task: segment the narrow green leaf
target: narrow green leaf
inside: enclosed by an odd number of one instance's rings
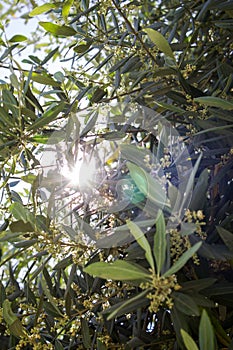
[[[8,127],[10,128],[14,126],[15,125],[13,121],[11,119],[9,115],[4,108],[0,106],[0,120],[2,123],[3,124]]]
[[[212,107],[216,107],[221,108],[225,110],[233,110],[233,102],[228,101],[217,97],[207,96],[202,97],[194,98],[194,101],[199,103],[205,105]]]
[[[84,221],[81,217],[76,214],[75,216],[78,224],[79,230],[82,231],[90,237],[91,239],[96,240],[96,232],[91,226],[91,225]],[[64,228],[66,228],[68,227],[64,225]],[[77,238],[77,234],[76,232],[76,236]],[[68,234],[70,233],[68,232],[67,232]]]
[[[182,221],[180,225],[180,234],[182,237],[187,236],[193,234],[196,230],[197,227],[195,223],[191,223]]]
[[[34,293],[27,282],[25,282],[24,285],[24,291],[27,302],[35,306],[36,308],[37,306],[37,299]]]
[[[154,102],[160,107],[164,108],[165,110],[169,110],[182,115],[186,113],[188,112],[186,111],[181,108],[171,104],[164,103],[160,101],[159,102],[157,101]]]
[[[9,56],[9,55],[19,44],[17,43],[15,44],[14,44],[6,49],[3,53],[0,58],[0,62],[4,59]]]
[[[101,239],[101,238],[96,241],[96,246],[99,247],[114,247],[118,246],[122,244],[122,242],[126,242],[125,239],[128,241],[129,237],[131,236],[127,225],[123,225],[117,227],[113,229],[113,234],[110,236],[105,236],[105,237]],[[154,225],[155,221],[155,220],[150,219],[150,220],[137,221],[137,226],[142,227],[146,228],[146,227]]]
[[[47,144],[49,137],[50,136],[44,135],[36,135],[34,136],[29,140],[36,143],[44,144]]]
[[[49,290],[49,292],[53,294],[53,285],[51,277],[46,267],[44,267],[43,272],[43,277]]]
[[[60,112],[64,111],[65,103],[66,102],[60,102],[57,106],[53,107],[44,113],[41,117],[37,119],[35,123],[34,123],[28,127],[28,131],[35,130],[36,130],[47,125],[51,122],[54,121]]]
[[[37,117],[35,113],[30,109],[28,108],[22,107],[21,110],[22,115],[23,115],[28,122],[33,121],[35,121]],[[31,103],[31,101],[28,101],[30,100],[26,98],[28,102],[28,103],[30,106],[30,108],[34,108],[34,104]]]
[[[50,293],[45,281],[42,277],[40,280],[41,286],[45,295],[48,299],[50,303],[58,315],[63,316],[63,315],[57,306],[54,300],[54,299]]]
[[[100,101],[107,93],[107,91],[102,88],[98,87],[97,87],[94,92],[92,96],[91,97],[90,101],[93,103],[96,103]]]
[[[60,83],[64,82],[65,81],[65,77],[63,73],[60,71],[56,71],[58,72],[54,73],[54,77],[56,80],[57,81]],[[56,91],[55,89],[54,91]]]
[[[24,240],[17,242],[19,243],[14,243],[14,246],[17,248],[23,248],[32,246],[39,241],[36,239],[32,239],[30,240]]]
[[[231,350],[231,340],[232,340],[229,333],[227,328],[224,329],[222,325],[221,326],[222,321],[213,316],[213,314],[211,314],[211,320],[212,326],[214,329],[215,336],[216,336],[219,341],[220,339],[221,344],[225,345],[229,350]]]
[[[205,308],[214,308],[216,307],[216,303],[212,300],[209,299],[205,296],[201,294],[193,292],[192,294],[192,298],[195,303],[200,307]]]
[[[54,306],[55,304],[50,303],[52,302],[46,301],[44,299],[43,304],[44,309],[48,315],[53,317],[54,319],[54,317],[59,318],[63,316]]]
[[[50,60],[57,52],[59,48],[60,47],[56,47],[56,48],[49,52],[49,54],[42,60],[40,64],[42,65],[40,66],[42,66]]]
[[[157,31],[150,28],[145,28],[147,29],[143,29],[148,35],[150,39],[158,48],[161,51],[166,55],[170,57],[174,60],[175,60],[175,58],[172,50],[169,44],[163,35]]]
[[[216,227],[219,234],[222,239],[227,247],[229,248],[229,250],[233,251],[233,233],[232,233],[225,229],[219,226]]]
[[[1,280],[0,283],[0,307],[2,308],[4,300],[6,300],[6,291],[4,286]]]
[[[23,248],[19,250],[14,250],[13,254],[12,252],[11,254],[12,250],[7,255],[5,258],[5,259],[0,260],[0,267],[4,266],[6,263],[7,262],[8,262],[13,259],[19,256],[21,256],[19,255],[27,249],[28,248]]]
[[[217,295],[218,296],[229,294],[233,294],[233,283],[229,283],[229,282],[227,283],[215,284],[215,285],[211,287],[206,289],[205,292],[210,297]]]
[[[55,350],[64,350],[64,348],[62,344],[59,340],[56,339],[55,342],[54,346],[55,344]]]
[[[67,37],[72,36],[78,33],[72,28],[72,27],[64,25],[60,25],[62,26],[49,22],[39,22],[39,25],[45,29],[48,32],[55,36],[60,36]]]
[[[154,72],[156,77],[157,76],[165,77],[165,76],[177,74],[177,71],[173,68],[165,66],[166,67],[162,67],[158,66],[160,67],[155,68]],[[156,100],[155,102],[157,102]]]
[[[181,283],[182,289],[182,291],[186,290],[187,291],[193,291],[196,293],[200,291],[213,285],[217,280],[216,278],[199,278],[198,280],[188,281]]]
[[[126,64],[126,62],[134,55],[132,54],[130,55],[125,58],[124,58],[118,62],[109,69],[110,74],[111,73],[117,70],[122,67],[122,66]]]
[[[77,53],[83,53],[87,51],[91,45],[93,43],[89,42],[91,43],[81,44],[76,46],[72,49]]]
[[[162,207],[165,205],[167,197],[165,191],[160,183],[148,173],[143,169],[136,165],[130,162],[127,162],[127,166],[130,172],[130,175],[134,181],[141,192],[149,199],[160,207]]]
[[[90,335],[88,322],[85,320],[87,319],[81,318],[81,331],[83,344],[86,349],[90,349],[91,347],[91,337]]]
[[[109,60],[115,55],[112,53],[109,55],[103,60],[101,62],[94,71],[93,74],[93,75],[98,71],[108,62],[109,62]]]
[[[170,269],[165,272],[163,276],[166,277],[167,277],[175,273],[181,269],[186,263],[198,250],[202,244],[202,242],[198,242],[183,254],[174,264]]]
[[[9,39],[9,42],[22,42],[27,40],[27,37],[23,35],[17,34],[13,36]]]
[[[5,42],[4,42],[2,38],[0,38],[0,46],[6,47],[7,46]]]
[[[134,70],[138,72],[138,66],[136,65],[140,64],[140,60],[138,56],[136,55],[132,57],[124,64],[124,65],[121,69],[121,73],[124,74],[128,72],[130,72],[134,71]]]
[[[6,298],[3,302],[3,317],[5,321],[6,321],[8,325],[10,325],[17,320],[17,317],[13,312],[11,308],[11,304],[9,300],[7,299]]]
[[[186,315],[182,313],[177,309],[175,304],[171,310],[171,321],[173,325],[174,329],[176,333],[177,342],[178,342],[180,348],[183,349],[183,340],[179,330],[184,329],[188,334],[190,329],[189,322],[189,316]]]
[[[199,340],[200,350],[215,350],[215,340],[214,331],[211,322],[207,313],[205,309],[203,309],[199,326]]]
[[[18,202],[16,202],[11,204],[9,209],[11,213],[15,219],[20,221],[22,220],[25,224],[28,223],[33,223],[33,219],[32,215],[28,209],[22,204]]]
[[[67,289],[66,295],[65,293],[63,298],[65,299],[65,308],[66,314],[70,317],[71,317],[73,302],[72,297],[70,292],[70,288],[68,291]]]
[[[9,225],[9,221],[10,220],[6,219],[1,223],[0,228],[0,233],[4,232],[8,227]]]
[[[144,280],[150,278],[150,274],[144,269],[137,265],[121,260],[116,260],[116,261],[112,263],[98,262],[90,265],[83,269],[85,270],[83,271],[91,275],[106,279],[119,280],[133,280],[142,279]]]
[[[148,156],[148,159],[151,159],[151,153],[149,149],[140,147],[136,147],[135,145],[131,144],[123,144],[125,143],[121,144],[119,148],[120,150],[121,157],[130,162],[134,163],[141,168],[145,168],[145,160]]]
[[[40,84],[46,85],[50,85],[54,87],[60,87],[60,83],[56,81],[50,76],[46,74],[41,74],[33,72],[31,76],[31,80],[32,80]]]
[[[31,59],[30,60],[39,65],[40,65],[41,61],[38,56],[32,55],[27,56]]]
[[[190,210],[200,210],[204,208],[206,202],[207,196],[207,190],[209,185],[208,183],[209,175],[209,171],[206,167],[206,169],[204,169],[198,179],[196,184],[194,188],[192,198],[189,207]]]
[[[217,21],[216,20],[214,24],[218,27],[226,29],[232,30],[233,26],[233,20],[231,19],[228,20],[228,19],[224,20],[221,20]]]
[[[97,345],[97,350],[107,350],[107,348],[104,344],[100,339],[97,339],[97,343],[96,341]]]
[[[105,139],[105,140],[114,141],[119,140],[125,137],[125,132],[123,131],[113,131],[111,132],[107,132],[101,135],[101,137]],[[110,160],[105,161],[107,162]],[[118,147],[117,150],[118,152]]]
[[[3,91],[2,89],[2,98],[3,102],[7,109],[9,109],[12,113],[12,118],[13,116],[16,120],[17,119],[19,115],[18,103],[15,97],[11,91],[9,90],[4,89]]]
[[[165,221],[163,213],[160,209],[156,220],[156,232],[154,238],[154,247],[153,252],[155,257],[157,269],[157,274],[160,274],[165,261],[166,255],[166,232]]]
[[[149,292],[148,290],[144,290],[144,291],[129,299],[125,301],[119,303],[111,307],[109,311],[109,316],[108,314],[107,320],[110,320],[123,314],[129,313],[135,310],[141,306],[145,306],[145,300],[148,304],[148,299],[144,299]],[[101,314],[104,314],[108,313],[108,310],[106,310]],[[142,301],[142,305],[140,305],[140,301]]]
[[[33,184],[37,177],[37,176],[31,173],[30,173],[26,175],[21,177],[21,181],[22,180],[28,183]]]
[[[98,110],[96,111],[90,115],[87,123],[83,129],[80,134],[80,137],[82,137],[86,135],[95,125],[98,118]]]
[[[56,5],[52,3],[47,3],[45,4],[44,4],[40,6],[35,7],[29,14],[30,17],[32,17],[42,14],[51,10],[57,7],[56,6]]]
[[[33,273],[32,276],[31,276],[29,281],[31,282],[32,281],[38,276],[45,267],[48,262],[51,258],[51,256],[48,256],[43,263],[41,263]]]
[[[14,242],[19,239],[22,235],[22,233],[18,231],[19,232],[11,232],[7,231],[3,233],[2,233],[0,237],[0,242]]]
[[[7,324],[11,333],[15,336],[19,338],[27,336],[26,335],[26,331],[18,318],[13,312],[12,310],[10,301],[7,299],[6,298],[3,302],[3,317]]]
[[[10,325],[8,326],[10,331],[10,333],[19,338],[24,337],[26,337],[26,331],[21,322],[18,318],[17,320]]]
[[[145,256],[147,260],[153,271],[155,270],[154,262],[153,257],[151,250],[151,248],[143,232],[142,231],[134,222],[127,220],[127,225],[129,228],[132,235],[133,235],[137,242],[145,252]]]
[[[77,239],[78,232],[71,227],[67,225],[62,224],[62,226],[65,231],[69,236],[69,237],[72,241],[76,241]]]
[[[66,267],[71,265],[73,260],[72,261],[72,257],[70,254],[69,256],[63,259],[56,264],[53,268],[54,270],[65,269]]]
[[[217,127],[218,123],[210,123],[209,121],[203,120],[198,120],[198,124],[200,127],[204,129],[192,135],[195,136],[211,132],[215,132],[220,134],[232,136],[232,131],[230,130],[229,131],[225,129],[230,129],[233,127],[233,124],[231,124],[218,126]],[[216,126],[208,127],[209,126],[213,125],[216,124]]]
[[[17,192],[13,190],[11,190],[10,193],[11,193],[12,201],[14,202],[18,202],[22,204],[23,202],[21,197],[18,192]]]
[[[183,197],[182,203],[180,204],[179,205],[179,209],[180,213],[179,215],[181,218],[182,214],[182,210],[188,206],[191,194],[193,189],[195,177],[197,171],[199,167],[200,162],[202,157],[202,153],[201,153],[198,158],[192,170],[187,183]]]
[[[66,0],[63,5],[62,10],[62,16],[64,19],[66,21],[70,11],[71,7],[73,4],[74,0]]]
[[[194,316],[199,316],[200,314],[200,312],[198,306],[192,298],[192,297],[186,294],[178,292],[175,292],[171,295],[173,295],[174,301],[177,308],[178,309],[182,312],[187,315]]]
[[[192,338],[185,330],[181,329],[180,332],[187,350],[198,350],[198,348],[195,342]]]

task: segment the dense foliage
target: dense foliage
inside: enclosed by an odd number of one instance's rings
[[[229,0],[164,1],[70,0],[58,2],[8,1],[1,4],[0,51],[0,136],[1,216],[0,239],[1,254],[0,309],[0,349],[184,349],[193,350],[232,349],[233,315],[232,299],[233,287],[232,263],[233,259],[232,212],[233,184],[232,103],[233,75],[233,2]],[[37,25],[32,33],[20,27],[15,35],[9,37],[7,29],[15,19],[13,15],[19,16],[27,29],[32,20]],[[80,176],[72,172],[81,157],[82,163]],[[94,158],[94,168],[88,168]],[[78,177],[78,183],[71,177]]]

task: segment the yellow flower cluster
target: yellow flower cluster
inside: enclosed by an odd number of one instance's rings
[[[161,166],[164,168],[169,167],[171,164],[171,159],[170,154],[163,154],[165,155],[161,158],[160,159]]]
[[[41,338],[40,331],[41,327],[45,326],[45,314],[42,313],[37,319],[37,325],[29,330],[25,337],[21,338],[15,348],[15,350],[20,350],[25,348],[26,346],[31,345],[33,350],[52,350],[54,345],[50,344],[44,344],[44,340],[42,343]],[[30,315],[36,314],[37,310],[32,304],[30,304],[20,303],[19,306],[22,312],[22,325],[27,326],[30,321]]]
[[[223,165],[227,163],[232,156],[233,154],[233,148],[231,148],[228,154],[225,154],[221,156],[221,162]]]
[[[71,249],[70,247],[70,251],[72,255],[72,259],[74,264],[84,266],[90,258],[91,250],[84,246],[77,244],[75,244]]]
[[[53,257],[57,257],[61,252],[62,250],[61,245],[59,239],[55,239],[58,237],[59,233],[58,231],[54,229],[52,233],[50,233],[42,231],[39,233],[37,237],[38,241],[35,246],[36,251],[42,251],[46,249]]]
[[[81,327],[81,320],[80,318],[76,318],[76,319],[72,321],[72,324],[70,329],[69,332],[73,338],[74,337],[75,337],[78,332],[79,334]]]
[[[108,334],[98,335],[98,340],[103,344],[104,344],[107,349],[111,349],[124,350],[125,348],[125,346],[124,345],[116,344],[112,343],[111,338]]]
[[[170,253],[171,257],[174,262],[177,261],[182,254],[191,247],[190,241],[188,236],[182,236],[179,231],[176,227],[176,229],[171,229],[170,232]],[[190,223],[195,223],[196,227],[195,232],[204,240],[206,237],[203,231],[202,230],[202,226],[206,224],[203,220],[205,216],[204,215],[202,211],[203,210],[191,211],[188,208],[185,213],[185,217],[184,221]],[[192,258],[195,264],[199,265],[199,260],[196,254],[192,257]]]
[[[157,275],[153,275],[152,280],[152,282],[149,282],[143,283],[139,286],[143,289],[151,289],[151,291],[147,294],[147,298],[150,299],[150,305],[149,310],[156,313],[162,305],[166,304],[166,306],[170,309],[172,309],[173,305],[173,301],[169,294],[171,294],[173,290],[177,290],[181,288],[180,287],[177,282],[176,275],[172,275],[168,277],[159,276]]]
[[[195,65],[187,64],[185,67],[183,74],[184,78],[188,78],[189,75],[195,70],[196,70],[196,66]]]
[[[188,243],[186,239],[183,239],[186,237],[182,237],[178,229],[171,229],[170,232],[170,255],[173,262],[177,261],[179,258],[184,252],[188,247],[187,248],[187,243]]]
[[[100,0],[99,2],[99,6],[98,13],[99,15],[104,14],[106,14],[109,7],[112,7],[112,1],[110,0]]]
[[[16,345],[15,350],[19,350],[24,349],[27,345],[31,345],[33,350],[51,350],[53,349],[53,345],[51,344],[45,344],[40,341],[41,339],[41,337],[39,333],[39,328],[37,327],[35,327],[30,330],[30,334],[28,335],[24,338],[20,339],[19,343]]]
[[[202,226],[206,225],[207,224],[203,221],[205,217],[202,210],[192,211],[191,212],[188,208],[185,213],[185,221],[189,223],[195,223],[196,227],[196,231],[195,232],[199,235],[204,239],[205,239],[205,235],[202,230]]]

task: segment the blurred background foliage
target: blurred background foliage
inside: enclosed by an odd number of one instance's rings
[[[1,212],[0,242],[1,252],[0,311],[0,349],[198,349],[205,350],[233,348],[232,334],[233,314],[232,302],[233,284],[232,266],[233,256],[232,210],[233,178],[232,112],[233,74],[233,2],[229,0],[163,1],[67,0],[62,2],[30,1],[6,1],[0,5],[1,17],[0,34],[0,134]],[[106,162],[105,174],[109,180],[98,196],[104,199],[105,209],[86,202],[84,193],[75,191],[75,206],[72,211],[76,221],[62,226],[50,214],[40,195],[41,155],[47,142],[54,133],[60,131],[64,122],[68,123],[65,135],[58,137],[68,140],[70,131],[77,130],[76,140],[89,155],[102,140],[109,140],[114,146],[114,156]],[[179,134],[179,141],[186,146],[193,169],[184,176],[187,182],[186,192],[195,186],[188,207],[177,187],[176,161],[160,140],[169,123]],[[147,125],[142,130],[128,117],[124,107],[130,104],[151,109],[159,117],[151,134]],[[125,181],[130,181],[130,199],[122,210],[118,208],[110,214],[106,207],[114,202],[117,193],[114,184],[116,174]],[[164,190],[163,184],[155,181],[149,165],[142,162],[147,158],[147,149],[159,159],[159,168],[167,175],[168,187]],[[103,105],[111,106],[114,117],[105,128],[99,129],[97,119]],[[169,227],[169,207],[174,202],[177,227]],[[82,131],[75,115],[86,110]],[[98,241],[102,231],[109,237],[105,249]],[[141,227],[133,223],[134,215],[145,214]],[[9,36],[8,29],[13,22],[18,33]],[[111,232],[120,237],[115,245],[111,246]],[[120,138],[126,146],[119,151],[115,144]],[[160,207],[158,197],[163,201],[163,210],[154,211],[154,207]],[[27,27],[31,22],[35,23],[35,29],[29,32]],[[17,27],[16,17],[23,25]],[[135,144],[140,155],[134,153]],[[142,184],[150,184],[150,191]],[[57,186],[54,175],[51,181]],[[123,240],[131,234],[131,240]]]

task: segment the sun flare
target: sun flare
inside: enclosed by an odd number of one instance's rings
[[[69,185],[74,186],[78,186],[81,188],[86,188],[91,186],[95,179],[96,165],[95,159],[91,159],[89,162],[81,160],[78,160],[74,166],[72,168],[67,165],[62,169],[62,175],[69,180]]]

